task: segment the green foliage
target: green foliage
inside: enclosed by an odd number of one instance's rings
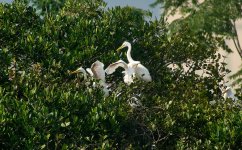
[[[203,1],[195,0],[189,1],[191,0],[157,0],[150,6],[154,6],[160,4],[163,8],[163,16],[164,21],[167,21],[167,18],[175,14],[181,13],[182,17],[177,19],[170,24],[171,34],[175,33],[179,30],[183,30],[185,26],[191,30],[191,32],[198,33],[203,33],[208,34],[213,36],[213,40],[217,41],[217,42],[222,49],[228,52],[232,52],[225,42],[226,39],[231,39],[235,45],[235,49],[242,59],[242,50],[240,42],[238,37],[238,33],[236,25],[236,21],[242,18],[242,7],[241,9],[242,1],[240,0],[209,0]],[[241,95],[241,85],[240,87],[241,80],[240,76],[242,75],[240,70],[232,76],[231,79],[233,79],[233,85],[237,85],[238,89],[235,89],[238,91],[238,95]]]
[[[241,121],[242,115],[239,109],[231,103],[223,103],[219,86],[222,81],[223,74],[227,71],[222,63],[219,63],[220,55],[216,54],[217,50],[224,45],[220,38],[213,38],[212,34],[201,32],[194,32],[184,24],[183,29],[180,28],[175,32],[163,22],[155,21],[147,21],[147,13],[137,9],[128,7],[107,9],[102,1],[66,1],[57,9],[50,13],[40,16],[33,7],[17,1],[12,4],[0,4],[0,87],[0,146],[4,149],[149,149],[153,148],[162,149],[176,149],[215,148],[220,149],[237,148],[241,147]],[[107,78],[107,82],[112,83],[112,95],[104,99],[102,90],[86,85],[81,75],[69,75],[67,70],[73,70],[81,65],[85,68],[89,67],[94,61],[99,60],[103,62],[105,66],[120,59],[126,60],[126,56],[117,54],[115,50],[125,39],[133,43],[132,55],[135,60],[139,60],[149,69],[154,82],[148,83],[137,81],[129,87],[123,84],[120,70]],[[133,109],[128,102],[134,97],[138,98],[142,105]],[[210,100],[217,100],[217,104],[213,106],[209,105]],[[203,75],[197,75],[197,71],[202,71]],[[88,82],[95,82],[89,78]]]

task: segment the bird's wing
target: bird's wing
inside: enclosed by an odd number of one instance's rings
[[[116,62],[109,65],[105,70],[106,73],[109,74],[113,74],[111,73],[115,72],[115,70],[119,67],[121,67],[125,69],[126,71],[128,67],[127,64],[122,60],[120,60]]]
[[[144,66],[142,64],[138,64],[134,69],[135,69],[137,73],[141,75],[143,73],[149,73],[148,69]]]
[[[104,64],[102,62],[98,61],[94,62],[91,66],[91,70],[93,74],[93,77],[97,79],[99,79],[105,82],[105,73],[104,68],[103,70]]]
[[[150,82],[152,81],[152,79],[148,69],[141,64],[139,64],[134,68],[135,70],[135,72],[139,78],[145,81]]]
[[[135,67],[139,64],[141,64],[141,62],[139,61],[132,61],[131,63],[130,61],[128,65],[131,67]]]

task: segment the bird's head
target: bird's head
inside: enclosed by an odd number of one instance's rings
[[[70,72],[70,74],[71,74],[82,73],[80,72],[84,73],[87,72],[81,67],[80,67],[74,71]]]
[[[231,87],[227,86],[229,87],[225,86],[223,92],[223,94],[229,91],[230,89],[231,91]]]
[[[124,41],[122,45],[115,51],[120,52],[120,50],[126,47],[132,46],[131,45],[129,42],[125,41]]]

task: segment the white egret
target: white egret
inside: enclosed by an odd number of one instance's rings
[[[135,73],[135,77],[137,74],[137,77],[144,81],[149,82],[153,81],[152,80],[152,79],[148,70],[148,69],[141,64],[140,61],[134,61],[132,57],[131,56],[131,44],[128,42],[126,41],[116,50],[119,51],[124,48],[127,47],[128,47],[127,54],[126,52],[127,58],[129,63],[131,63],[130,66],[134,69]],[[138,66],[137,64],[138,62]],[[133,64],[135,65],[132,65]]]
[[[237,96],[236,98],[235,96],[233,92],[232,93],[232,88],[228,86],[229,87],[225,87],[227,88],[223,91],[223,98],[225,99],[230,98],[234,101],[238,100]]]
[[[80,72],[84,74],[84,79],[87,79],[87,72],[88,72],[90,76],[94,78],[99,80],[99,85],[102,86],[104,94],[105,97],[109,96],[109,91],[108,86],[105,79],[105,75],[104,64],[101,62],[97,60],[97,61],[92,64],[91,67],[92,68],[87,68],[86,71],[81,67],[80,67],[76,70],[70,73],[72,74],[76,73],[80,73]],[[93,85],[94,87],[96,86],[94,85]]]
[[[119,67],[121,67],[125,69],[123,72],[124,73],[124,77],[123,78],[125,83],[129,85],[132,83],[133,83],[134,73],[135,75],[134,67],[132,66],[135,66],[139,64],[139,62],[133,62],[128,64],[123,61],[124,60],[120,60],[116,62],[109,65],[105,70],[105,71],[107,74],[111,74]]]

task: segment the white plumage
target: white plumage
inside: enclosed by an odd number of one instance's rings
[[[236,98],[235,96],[233,92],[232,93],[232,88],[228,86],[223,92],[223,98],[225,99],[230,98],[234,101],[238,100],[237,96]]]
[[[117,50],[118,51],[125,47],[128,47],[127,54],[127,58],[129,62],[130,64],[131,62],[130,67],[132,67],[133,68],[136,76],[140,79],[147,82],[151,82],[152,80],[151,76],[147,68],[144,66],[138,61],[134,61],[131,56],[131,44],[129,42],[125,41]],[[131,65],[134,64],[136,65]]]
[[[123,61],[124,60],[120,60],[116,62],[109,65],[105,70],[107,74],[111,74],[116,71],[116,69],[120,67],[124,68],[123,74],[124,72],[124,76],[123,78],[125,83],[129,85],[134,82],[133,81],[133,80],[135,72],[133,68],[134,66],[139,64],[139,62],[130,63],[128,64]]]
[[[104,64],[101,62],[97,60],[97,61],[92,64],[91,67],[92,68],[87,68],[86,71],[81,67],[80,67],[76,70],[70,73],[72,74],[76,73],[80,73],[80,72],[84,74],[84,79],[87,79],[87,72],[88,72],[90,76],[96,79],[99,79],[99,85],[102,86],[102,87],[104,94],[105,97],[109,96],[109,91],[108,86],[105,79],[105,75]],[[93,86],[94,88],[95,86],[95,82]]]

